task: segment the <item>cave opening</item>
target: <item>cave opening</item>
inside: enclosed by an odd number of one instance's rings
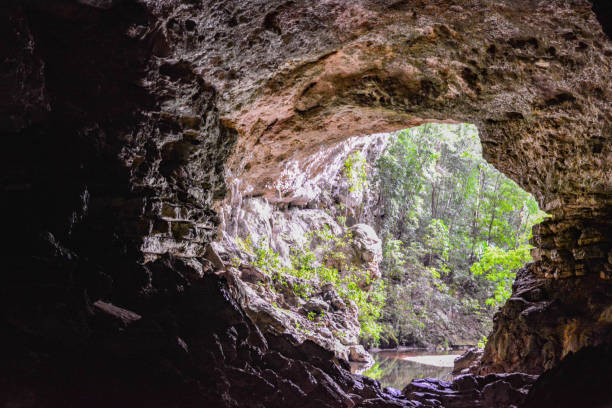
[[[362,373],[375,377],[385,385],[401,388],[419,376],[452,379],[452,374],[467,373],[482,352],[492,328],[493,315],[509,298],[517,271],[531,261],[529,241],[532,227],[547,217],[534,198],[483,158],[478,131],[474,125],[429,123],[393,134],[389,139],[386,147],[371,167],[375,202],[369,205],[370,216],[362,219],[373,224],[382,241],[383,255],[380,267],[385,289],[385,305],[380,319],[381,331],[378,347],[374,349],[375,365]],[[470,349],[454,368],[454,359],[466,349]]]
[[[419,375],[451,380],[454,358],[471,346],[472,364],[485,346],[495,311],[509,299],[516,272],[531,260],[529,241],[532,227],[546,217],[534,198],[484,159],[476,126],[468,124],[428,123],[400,131],[353,138],[319,149],[314,156],[279,163],[281,176],[268,189],[278,193],[268,198],[235,192],[223,210],[223,236],[215,249],[238,270],[259,307],[247,307],[255,321],[264,325],[274,321],[276,330],[291,332],[301,341],[310,340],[334,351],[337,357],[351,361],[352,371],[376,378],[385,386],[402,388]],[[288,193],[279,194],[288,183],[294,183]],[[457,371],[470,372],[466,362]],[[446,354],[432,360],[431,354]]]

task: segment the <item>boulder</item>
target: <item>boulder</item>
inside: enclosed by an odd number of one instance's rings
[[[372,361],[372,358],[362,345],[352,345],[349,349],[349,361],[358,362],[368,363]]]
[[[465,373],[469,372],[470,367],[476,367],[483,353],[483,349],[472,347],[467,350],[461,355],[454,359],[454,363],[453,374]]]
[[[323,300],[329,304],[333,309],[338,310],[343,310],[347,308],[346,304],[341,297],[340,297],[331,284],[327,284],[322,287],[322,295]]]
[[[250,265],[241,265],[240,270],[240,277],[243,281],[254,284],[258,282],[268,282],[272,279],[258,268]]]
[[[511,408],[519,406],[524,402],[530,388],[538,376],[529,375],[518,373],[510,374],[493,374],[485,376],[477,376],[470,374],[458,376],[451,382],[431,378],[423,379],[416,379],[406,386],[402,392],[407,399],[423,403],[425,407],[448,408]]]
[[[218,270],[222,270],[225,268],[225,264],[219,255],[215,243],[207,243],[205,250],[205,258],[210,261],[214,268]]]
[[[524,408],[536,408],[549,406],[557,408],[590,407],[612,407],[612,343],[608,344],[584,348],[574,353],[570,353],[562,360],[558,366],[542,374],[534,384],[529,393]],[[612,339],[609,335],[607,339]]]

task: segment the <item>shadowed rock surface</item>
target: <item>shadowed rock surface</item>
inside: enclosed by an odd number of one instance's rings
[[[529,396],[525,404],[525,408],[532,408],[544,406],[568,407],[585,406],[600,408],[610,406],[610,391],[612,387],[612,349],[609,344],[592,347],[586,347],[575,353],[570,353],[559,365],[540,376],[533,386],[533,391]]]
[[[483,376],[460,375],[451,382],[433,379],[415,380],[404,389],[403,393],[407,398],[420,401],[424,407],[438,408],[451,407],[472,407],[477,408],[518,406],[522,405],[536,377],[520,373],[512,373]]]
[[[518,273],[511,297],[494,318],[494,331],[484,350],[480,366],[471,371],[480,373],[521,371],[539,375],[545,370],[555,367],[563,357],[586,346],[610,343],[612,336],[612,327],[610,318],[612,295],[612,285],[609,280],[603,280],[596,276],[584,276],[572,279],[554,280],[534,276],[529,273],[535,268],[533,264]]]
[[[0,362],[0,404],[8,406],[35,407],[85,406],[364,407],[418,406],[427,396],[383,392],[373,380],[348,374],[346,363],[312,342],[262,333],[242,309],[230,275],[218,276],[205,247],[217,234],[220,221],[216,211],[226,197],[225,181],[242,180],[235,195],[267,197],[270,202],[305,205],[309,197],[291,174],[308,173],[306,181],[325,171],[323,167],[307,167],[311,155],[356,135],[395,130],[432,120],[467,121],[479,126],[485,158],[533,194],[553,218],[535,229],[535,262],[520,273],[511,301],[501,310],[483,358],[482,372],[516,370],[537,373],[558,366],[534,385],[533,405],[545,400],[548,387],[561,386],[568,377],[584,379],[602,367],[585,363],[610,354],[604,343],[610,343],[612,254],[611,71],[612,47],[586,0],[524,1],[276,1],[33,0],[2,2],[1,11],[0,123],[3,211],[7,228],[0,284]],[[485,398],[514,394],[502,403],[512,404],[525,396],[521,386],[487,375],[482,392],[479,377],[470,377]],[[609,399],[605,382],[593,382],[593,407]],[[484,391],[495,384],[509,393]],[[454,385],[443,384],[438,391],[445,395]],[[607,21],[598,1],[601,22]]]

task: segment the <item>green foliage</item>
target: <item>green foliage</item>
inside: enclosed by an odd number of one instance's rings
[[[357,308],[361,331],[361,336],[364,342],[378,343],[382,328],[379,322],[385,301],[385,294],[383,281],[370,282],[368,278],[363,282],[364,276],[368,276],[369,272],[353,269],[344,264],[343,270],[349,271],[341,275],[337,269],[327,266],[318,260],[313,251],[305,248],[293,248],[290,260],[291,266],[281,266],[280,255],[269,247],[264,237],[255,245],[250,237],[243,240],[237,240],[242,250],[253,255],[255,259],[253,264],[272,277],[273,282],[277,288],[287,287],[291,289],[295,295],[306,300],[314,294],[315,288],[323,284],[330,283],[342,299],[348,304],[354,303]],[[334,235],[329,227],[325,227],[321,230],[313,231],[309,235],[311,239],[318,238],[323,246],[323,260],[330,259],[345,263],[344,254],[332,249],[347,245],[352,238],[350,232],[340,236]],[[316,314],[309,314],[308,319],[313,320],[317,318]],[[288,275],[299,279],[289,283]],[[363,283],[371,286],[369,291],[365,289]]]
[[[350,155],[349,155],[344,164],[344,170],[349,186],[349,190],[351,193],[360,194],[364,191],[367,186],[367,165],[365,157],[361,151],[357,151]]]
[[[448,227],[445,225],[443,220],[437,219],[432,219],[427,228],[427,234],[425,235],[424,242],[425,246],[432,252],[440,256],[444,260],[448,260],[450,244]]]
[[[360,278],[355,274],[350,274],[340,279],[340,283],[337,288],[339,294],[344,300],[348,302],[352,301],[356,304],[361,328],[361,336],[363,341],[367,343],[378,343],[382,329],[378,321],[382,314],[382,310],[385,300],[384,283],[380,280],[373,282],[367,282],[373,285],[369,292],[363,289],[359,286]]]
[[[314,290],[313,286],[307,283],[298,283],[300,282],[293,284],[293,290],[296,295],[304,299],[308,300],[312,295],[314,291]]]
[[[406,257],[402,247],[403,247],[403,242],[399,240],[393,239],[388,235],[384,241],[383,256],[383,267],[391,278],[396,277],[400,277],[403,272],[403,266],[406,262]]]
[[[476,128],[471,125],[452,125],[428,124],[400,132],[391,140],[386,151],[376,163],[376,185],[380,186],[383,217],[378,222],[377,229],[386,233],[383,237],[383,261],[381,267],[386,287],[387,304],[384,308],[385,337],[407,343],[445,342],[440,338],[433,339],[433,332],[443,333],[449,328],[436,317],[439,311],[451,316],[476,314],[492,316],[495,307],[503,303],[509,295],[516,270],[530,260],[528,242],[532,226],[546,215],[539,210],[535,199],[481,158],[481,150]],[[474,330],[487,332],[484,326]]]
[[[336,238],[332,231],[330,226],[326,224],[325,224],[322,229],[313,231],[309,233],[310,238],[311,237],[315,237],[322,241],[326,243],[331,241],[335,239]]]
[[[477,344],[477,347],[483,349],[485,346],[488,340],[487,336],[483,336],[479,341]]]
[[[280,262],[278,253],[275,252],[266,246],[258,246],[254,248],[256,257],[255,266],[256,266],[262,269],[267,273],[271,273],[277,269],[278,269]]]
[[[383,369],[380,367],[380,363],[376,362],[374,365],[364,372],[361,374],[375,380],[377,380],[383,377],[384,373]]]
[[[495,289],[492,297],[486,300],[486,304],[498,306],[502,305],[511,296],[511,286],[517,273],[515,271],[531,260],[530,252],[531,246],[524,244],[515,249],[509,249],[505,250],[494,245],[486,246],[484,251],[479,261],[474,263],[469,270],[476,276],[484,275],[487,279],[495,284]]]
[[[296,330],[304,335],[308,336],[312,334],[312,332],[304,327],[298,322],[296,320],[295,325]]]

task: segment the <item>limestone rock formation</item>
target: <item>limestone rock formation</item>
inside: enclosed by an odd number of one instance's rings
[[[612,322],[609,315],[612,299],[612,286],[610,282],[597,276],[584,276],[576,278],[555,280],[532,276],[534,264],[519,272],[513,288],[513,295],[494,318],[494,330],[488,341],[480,366],[472,371],[480,373],[518,371],[540,374],[546,370],[555,367],[563,357],[584,347],[608,343],[612,340]]]
[[[463,353],[454,360],[453,374],[465,374],[471,371],[477,371],[479,367],[483,352],[483,350],[476,347],[471,347]]]
[[[330,260],[329,265],[336,268],[342,273],[348,273],[342,269],[344,268],[356,267],[367,272],[367,276],[364,276],[360,283],[362,286],[367,287],[373,282],[380,278],[381,274],[379,268],[379,264],[382,260],[382,246],[381,241],[372,227],[366,224],[356,224],[347,229],[350,237],[349,245],[344,245],[335,249],[337,252],[341,253],[343,262],[339,263],[335,260]]]
[[[265,278],[292,266],[292,259],[301,251],[311,251],[313,258],[309,267],[319,265],[335,269],[340,278],[350,274],[358,274],[359,286],[367,291],[381,276],[379,265],[382,259],[381,241],[370,225],[355,223],[357,211],[365,209],[369,198],[364,193],[359,197],[352,197],[344,170],[346,160],[353,151],[364,152],[373,163],[384,150],[390,134],[381,134],[376,136],[354,137],[347,143],[326,149],[309,158],[309,165],[305,172],[292,171],[289,164],[282,182],[293,185],[291,193],[273,200],[252,196],[243,189],[245,181],[237,177],[233,178],[231,192],[225,200],[218,204],[222,221],[220,239],[215,245],[227,264],[236,264],[240,276],[248,281],[248,285],[236,284],[243,287],[243,307],[264,332],[269,330],[294,336],[297,341],[311,340],[331,351],[340,359],[370,363],[372,359],[358,341],[361,329],[356,305],[341,298],[332,284],[316,279],[312,281],[284,273],[282,279],[261,285]],[[256,251],[266,250],[266,259],[259,262],[279,264],[265,272],[253,265],[257,260]],[[297,295],[306,287],[313,287],[314,292],[308,296]],[[254,277],[263,274],[260,279]]]
[[[228,164],[233,174],[240,176],[247,194],[262,195],[273,201],[292,196],[296,186],[281,182],[285,162],[305,170],[313,153],[353,134],[396,129],[432,119],[467,121],[478,125],[486,158],[534,195],[553,218],[535,232],[536,265],[529,269],[529,278],[561,279],[588,274],[603,279],[595,284],[606,294],[610,248],[610,196],[612,175],[610,161],[610,40],[597,27],[587,2],[574,2],[570,9],[565,2],[541,2],[529,8],[529,17],[507,12],[518,3],[467,8],[460,4],[419,7],[401,3],[381,14],[386,5],[355,5],[353,10],[329,9],[338,22],[368,21],[368,25],[345,33],[341,46],[321,52],[319,59],[291,60],[248,105],[250,113],[228,114],[228,123],[242,136]],[[518,317],[507,307],[499,324],[486,352],[484,372],[513,368],[539,372],[556,364],[570,349],[599,341],[584,333],[585,327],[562,326],[577,334],[566,334],[554,323],[541,338],[537,327],[524,325],[510,339],[510,323]],[[578,280],[580,299],[573,298],[572,304],[588,304],[589,278]],[[540,300],[553,303],[566,283],[548,282],[550,298]],[[536,349],[546,346],[542,356],[526,356],[525,342],[531,342]],[[595,332],[606,332],[607,322],[597,323]],[[511,344],[519,344],[523,351],[505,352]],[[596,316],[605,311],[606,298],[601,308],[587,313]],[[488,24],[486,30],[474,31],[480,24]],[[567,335],[581,338],[564,341]],[[585,315],[585,322],[594,319]]]
[[[354,351],[359,344],[360,325],[357,319],[357,310],[349,307],[338,307],[338,303],[323,300],[337,298],[337,293],[330,286],[322,286],[308,301],[298,298],[292,287],[298,282],[290,281],[289,277],[273,291],[262,285],[245,282],[244,278],[235,273],[228,272],[230,286],[234,289],[236,296],[244,310],[258,328],[266,335],[278,336],[282,335],[291,339],[297,344],[310,341],[333,353],[334,357],[346,361],[360,361],[371,362],[371,357],[365,351],[360,354]]]
[[[316,205],[308,208],[272,203],[260,198],[239,199],[239,204],[233,207],[226,204],[222,209],[222,218],[229,221],[222,226],[221,240],[215,245],[225,262],[225,269],[232,264],[236,264],[236,272],[246,284],[236,281],[235,285],[241,288],[241,304],[261,330],[292,335],[298,341],[309,339],[331,351],[339,358],[346,360],[371,362],[371,358],[359,344],[360,325],[356,306],[343,300],[332,285],[317,279],[313,281],[283,273],[282,278],[275,277],[274,273],[282,273],[283,268],[290,267],[297,250],[312,250],[312,265],[321,264],[328,253],[332,252],[342,259],[336,263],[329,262],[328,266],[337,268],[341,276],[355,270],[361,271],[363,287],[368,288],[380,275],[378,264],[382,257],[380,241],[372,228],[366,225],[356,225],[350,228],[338,224],[331,211]],[[264,248],[268,258],[262,262],[279,263],[266,272],[254,266],[255,252]],[[315,233],[324,235],[328,239],[339,240],[337,249],[332,242],[320,242]],[[313,289],[307,296],[299,293]],[[321,185],[311,184],[321,192]],[[311,201],[322,199],[317,195]]]
[[[0,152],[6,236],[0,284],[0,405],[33,407],[184,406],[236,406],[399,407],[419,404],[380,389],[375,380],[349,375],[343,362],[318,345],[260,331],[238,301],[240,295],[207,256],[206,245],[217,237],[227,179],[239,197],[307,205],[310,196],[295,194],[297,187],[286,175],[305,173],[312,157],[348,142],[349,137],[399,129],[431,121],[464,121],[478,125],[486,158],[536,197],[553,218],[536,232],[537,262],[525,270],[511,302],[502,310],[484,358],[491,370],[513,368],[533,371],[552,366],[569,350],[559,376],[590,372],[579,362],[593,359],[578,348],[603,342],[609,327],[610,223],[612,211],[611,74],[612,46],[586,0],[454,0],[409,2],[393,0],[320,1],[248,0],[77,0],[29,1],[7,0],[0,5],[1,65],[0,134],[4,143]],[[530,339],[526,354],[511,348],[509,339]],[[545,384],[560,384],[554,372]]]

